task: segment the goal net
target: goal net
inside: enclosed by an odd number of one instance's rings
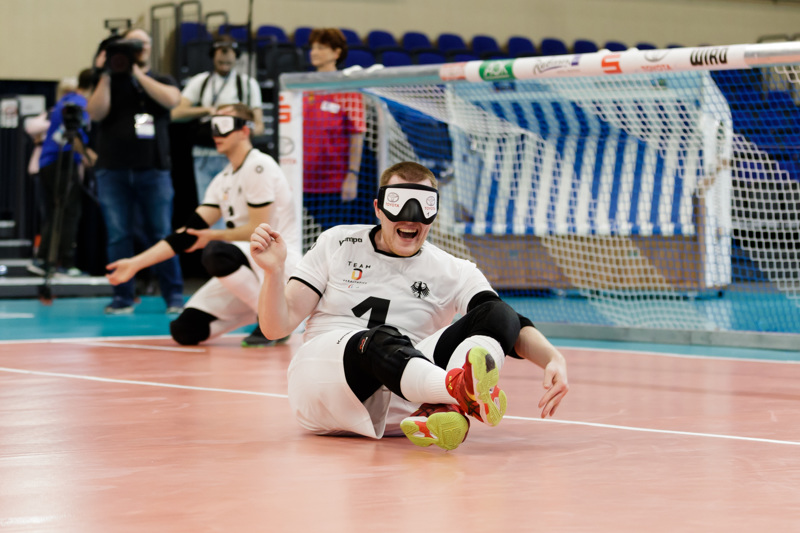
[[[800,111],[797,106],[797,74],[791,63],[800,61],[798,50],[770,44],[588,54],[342,72],[334,77],[311,74],[283,75],[286,116],[281,128],[282,165],[304,183],[305,249],[329,223],[375,223],[371,204],[380,170],[402,160],[415,160],[431,168],[439,180],[441,206],[428,240],[454,254],[475,262],[495,287],[518,311],[542,322],[682,330],[800,332],[800,265],[797,247],[800,240]],[[308,169],[327,165],[340,181],[351,146],[333,146],[331,125],[341,128],[340,141],[360,144],[358,199],[342,204],[338,190],[326,197],[309,188]],[[329,102],[328,112],[309,112],[308,101]],[[326,162],[324,153],[339,153]]]

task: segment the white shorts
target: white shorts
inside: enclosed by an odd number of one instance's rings
[[[399,423],[419,407],[419,403],[412,403],[394,394],[384,386],[362,404],[346,382],[343,361],[344,350],[348,341],[358,331],[348,330],[338,330],[318,335],[301,346],[290,363],[288,371],[288,395],[290,405],[301,427],[318,435],[342,435],[355,434],[373,438],[401,435]],[[414,346],[432,361],[434,349],[443,329]]]

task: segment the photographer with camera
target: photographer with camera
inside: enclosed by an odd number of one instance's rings
[[[227,104],[242,103],[252,110],[254,117],[253,135],[262,135],[264,130],[261,91],[257,81],[251,77],[237,72],[235,68],[236,61],[240,54],[239,44],[230,35],[221,35],[214,39],[209,50],[213,63],[214,71],[198,73],[188,80],[182,92],[181,103],[170,113],[174,122],[194,122],[194,135],[192,153],[198,205],[202,202],[207,188],[211,181],[228,163],[228,159],[217,151],[211,134],[210,119],[219,107]]]
[[[51,273],[74,276],[83,274],[75,265],[75,253],[78,227],[81,215],[81,188],[78,181],[82,175],[83,166],[91,166],[96,155],[87,147],[89,117],[86,111],[87,99],[91,95],[93,78],[92,69],[85,69],[69,83],[70,89],[65,91],[49,114],[49,124],[42,146],[38,163],[43,196],[41,239],[36,255],[28,270],[43,277]]]
[[[152,73],[149,68],[151,38],[143,29],[131,29],[120,38],[107,43],[104,51],[105,59],[98,83],[88,103],[89,116],[97,123],[96,149],[98,154],[96,169],[97,190],[107,230],[107,258],[109,263],[134,254],[133,240],[136,208],[140,209],[143,219],[143,231],[152,245],[172,233],[173,190],[168,132],[170,110],[180,103],[180,91],[171,77]],[[179,313],[183,305],[183,283],[179,260],[175,257],[154,267],[159,279],[161,294],[166,303],[168,313]],[[105,309],[107,314],[132,314],[135,295],[134,279],[126,283],[115,286],[113,300]]]

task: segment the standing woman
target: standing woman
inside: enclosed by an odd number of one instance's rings
[[[365,210],[368,215],[372,209],[354,209],[358,193],[363,140],[366,127],[363,101],[360,93],[333,93],[309,92],[304,95],[304,133],[303,156],[304,180],[304,204],[315,223],[325,230],[342,223],[372,222],[371,216],[358,218],[357,212]],[[310,61],[317,72],[335,72],[339,66],[343,65],[347,55],[347,40],[338,28],[317,28],[312,31],[309,38],[310,52]]]

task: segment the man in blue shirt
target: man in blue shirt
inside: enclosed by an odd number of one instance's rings
[[[83,164],[92,165],[94,153],[85,148],[88,142],[87,132],[89,117],[86,111],[87,99],[91,93],[93,77],[91,68],[79,73],[77,88],[69,91],[60,98],[50,113],[49,119],[50,123],[43,145],[39,161],[41,182],[44,199],[44,209],[41,233],[41,241],[34,260],[29,269],[33,273],[45,275],[49,267],[55,272],[76,275],[82,274],[75,266],[75,256],[77,232],[81,214],[81,189],[79,183]],[[58,234],[54,236],[54,228],[59,228]]]

